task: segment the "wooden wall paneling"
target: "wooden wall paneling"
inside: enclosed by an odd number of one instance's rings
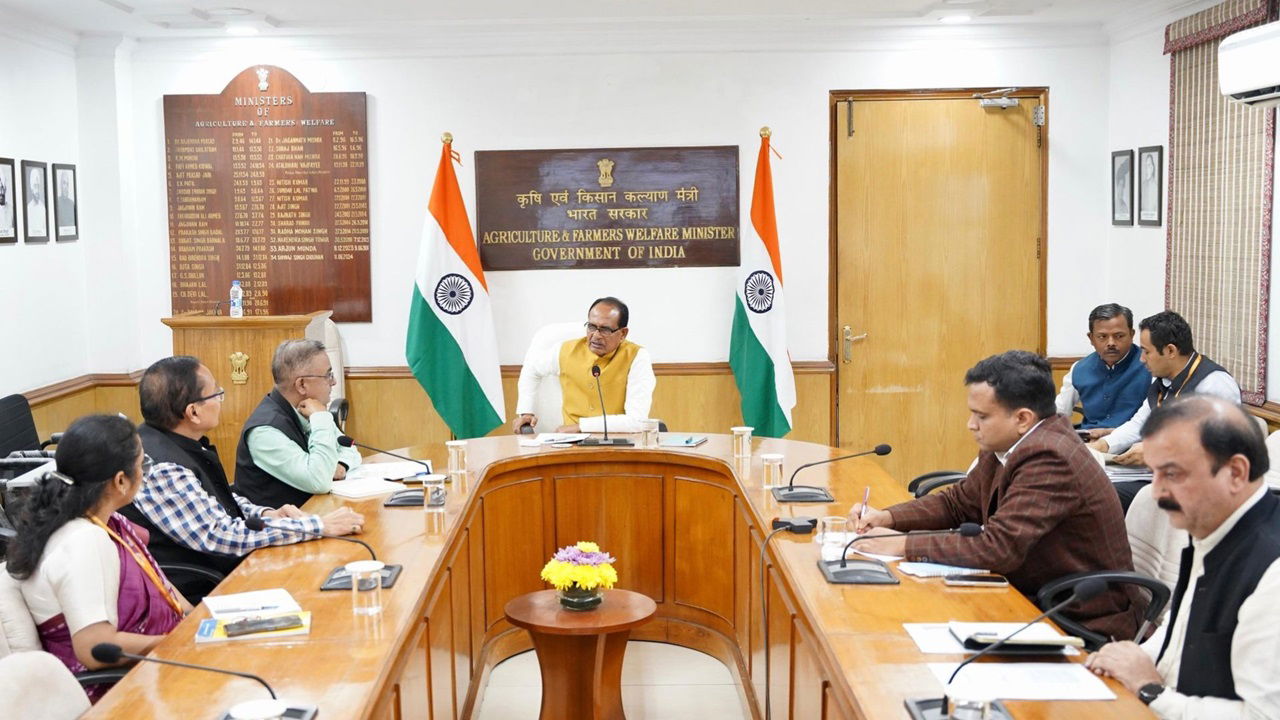
[[[485,559],[485,550],[484,497],[476,499],[475,507],[470,516],[470,521],[467,525],[470,560],[470,629],[471,647],[473,651],[471,662],[471,677],[476,680],[482,676],[483,654],[481,650],[484,646],[488,624],[487,603],[485,588],[485,579],[487,571]]]
[[[95,412],[108,414],[123,413],[137,424],[142,421],[138,391],[136,384],[125,386],[98,386],[95,390]]]
[[[505,622],[503,611],[506,603],[516,596],[546,588],[538,575],[548,556],[546,549],[552,538],[552,528],[547,527],[544,511],[543,478],[535,477],[496,487],[483,495],[483,531],[485,555],[484,574],[486,629],[490,629],[499,622]],[[521,532],[513,532],[511,528],[521,528]]]
[[[773,718],[789,718],[792,688],[794,680],[794,649],[796,641],[794,634],[796,614],[790,598],[783,591],[781,578],[776,568],[770,567],[766,573],[767,580],[769,641],[768,678]]]
[[[453,438],[450,431],[434,408],[429,397],[415,379],[400,377],[377,378],[365,377],[348,377],[346,388],[350,409],[346,427],[347,433],[358,440],[382,448],[389,448],[441,444]]]
[[[558,474],[553,477],[555,497],[555,546],[559,548],[581,541],[594,541],[618,560],[614,565],[619,575],[618,587],[643,593],[659,603],[664,601],[663,475],[619,471],[599,474]]]
[[[749,644],[746,648],[749,663],[751,684],[758,706],[763,708],[765,697],[765,673],[766,669],[763,636],[764,619],[763,614],[763,596],[761,592],[761,580],[763,576],[760,558],[763,535],[761,529],[752,527],[749,531],[751,553],[749,563],[750,584],[748,590],[750,601],[749,634]],[[772,566],[772,560],[766,556],[763,570],[768,571]]]
[[[68,426],[79,417],[97,412],[97,397],[96,388],[89,387],[32,407],[32,413],[40,440],[47,440],[52,433],[65,431]]]
[[[426,627],[429,676],[428,681],[430,716],[431,720],[455,720],[457,716],[457,706],[455,698],[454,662],[452,580],[450,569],[446,567],[443,571],[443,582],[439,583],[434,599],[428,602],[426,613]]]
[[[449,564],[451,579],[452,599],[453,672],[455,684],[455,699],[460,711],[460,706],[466,697],[473,677],[472,660],[475,653],[471,631],[473,607],[471,602],[472,594],[470,538],[468,529],[464,527],[455,541],[455,551]]]
[[[429,705],[429,649],[427,641],[427,625],[425,619],[419,626],[409,644],[408,658],[399,678],[396,683],[396,717],[404,720],[423,717]]]
[[[703,610],[714,615],[722,621],[722,632],[732,634],[736,605],[735,600],[733,544],[725,541],[732,537],[735,524],[734,494],[726,487],[701,479],[676,474],[674,481],[674,526],[671,540],[674,569],[673,599],[677,604]]]
[[[739,648],[750,648],[751,606],[751,566],[754,562],[755,555],[752,551],[750,511],[741,497],[734,496],[735,514],[734,539],[734,574],[735,596],[734,640]],[[750,663],[748,655],[745,659],[748,671]],[[744,679],[749,678],[749,670]]]
[[[794,649],[794,680],[792,692],[792,720],[824,720],[824,694],[829,683],[823,671],[816,653],[816,642],[796,620],[792,632],[795,640]]]

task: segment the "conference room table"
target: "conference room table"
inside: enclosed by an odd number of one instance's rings
[[[728,435],[711,435],[704,445],[688,448],[526,447],[514,435],[469,440],[467,479],[450,484],[445,513],[426,513],[422,507],[383,507],[384,496],[358,500],[316,495],[303,509],[322,514],[345,504],[366,516],[363,538],[382,560],[405,566],[394,587],[383,590],[383,611],[372,618],[353,615],[350,592],[321,592],[318,588],[333,567],[368,556],[357,544],[325,539],[257,550],[223,581],[214,594],[283,587],[313,616],[309,635],[196,645],[195,628],[208,614],[203,603],[159,644],[150,656],[260,674],[283,699],[319,707],[319,718],[469,718],[480,705],[490,670],[500,661],[533,647],[527,632],[508,623],[502,609],[514,597],[546,588],[538,573],[557,547],[592,540],[617,558],[618,587],[644,593],[658,605],[653,620],[633,630],[632,639],[673,643],[710,654],[727,666],[752,717],[761,719],[767,693],[775,720],[908,718],[903,699],[940,696],[942,688],[926,664],[962,661],[963,655],[922,654],[903,627],[903,622],[1026,621],[1038,614],[1034,605],[1012,588],[966,588],[901,574],[898,585],[830,585],[821,577],[814,535],[777,534],[764,549],[765,604],[761,592],[761,544],[774,517],[844,515],[870,486],[872,506],[883,507],[909,498],[902,480],[889,477],[870,456],[803,470],[797,481],[828,487],[837,500],[828,504],[778,504],[761,485],[761,453],[784,454],[784,479],[801,464],[845,455],[848,451],[806,442],[755,438],[751,459],[734,459]],[[216,719],[237,702],[266,696],[263,688],[250,680],[142,662],[88,712],[86,718]],[[1110,679],[1115,701],[1005,702],[1015,717],[1031,720],[1155,717],[1135,696]],[[403,453],[444,467],[446,450],[442,445],[404,448]],[[767,656],[762,609],[768,614]]]

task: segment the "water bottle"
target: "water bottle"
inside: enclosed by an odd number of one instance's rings
[[[229,316],[236,318],[243,317],[243,292],[240,280],[233,280],[230,290],[229,299]]]

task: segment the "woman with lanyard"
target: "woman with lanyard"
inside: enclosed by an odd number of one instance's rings
[[[148,552],[146,532],[115,511],[132,501],[149,469],[135,426],[121,416],[95,415],[78,419],[65,431],[55,454],[57,470],[46,474],[23,505],[14,523],[18,532],[7,553],[7,571],[20,582],[21,592],[36,623],[43,649],[56,656],[74,672],[104,667],[89,652],[98,643],[115,643],[129,653],[147,654],[192,608],[171,585]],[[107,688],[97,685],[86,689],[91,700],[96,700]]]

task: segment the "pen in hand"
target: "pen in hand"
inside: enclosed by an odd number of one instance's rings
[[[864,498],[861,505],[858,518],[858,530],[863,526],[863,521],[868,503],[869,503],[870,487],[866,486],[864,493]]]

